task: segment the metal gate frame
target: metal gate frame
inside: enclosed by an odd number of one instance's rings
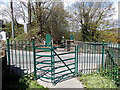
[[[93,49],[93,48],[98,49],[100,49],[97,47],[100,47],[102,57],[101,57],[101,70],[106,70],[107,66],[107,65],[105,67],[105,58],[104,58],[106,53],[108,53],[108,56],[107,56],[110,62],[110,65],[113,64],[112,71],[115,71],[115,76],[114,74],[113,80],[115,80],[117,81],[120,76],[118,72],[119,72],[119,67],[120,63],[118,62],[120,58],[119,59],[120,51],[120,44],[107,43],[101,42],[103,43],[88,43],[84,45],[70,46],[64,46],[67,47],[74,47],[75,52],[70,52],[58,54],[55,50],[57,48],[61,48],[59,47],[54,47],[51,45],[50,47],[50,45],[46,47],[46,45],[37,46],[36,47],[34,38],[32,39],[32,43],[31,41],[23,40],[18,40],[18,42],[15,40],[12,41],[7,38],[7,58],[9,69],[10,69],[13,64],[13,66],[18,65],[20,69],[21,68],[23,67],[24,70],[24,63],[26,68],[27,66],[27,74],[29,74],[28,71],[29,69],[31,74],[32,73],[34,73],[34,80],[35,80],[39,77],[43,78],[50,79],[52,84],[54,85],[61,81],[62,80],[67,78],[76,76],[78,75],[80,71],[78,71],[79,69],[78,65],[79,65],[80,58],[79,56],[81,55],[78,55],[80,51],[80,46],[83,50],[88,49],[90,49],[92,51],[91,54],[94,54]],[[45,63],[50,65],[51,70],[45,70],[43,71],[48,72],[52,73],[50,75],[52,76],[48,77],[44,77],[42,73],[42,75],[38,75],[37,72],[38,70],[42,70],[40,71],[44,70],[39,68],[38,69],[37,64],[41,64],[41,62],[37,61],[38,58],[42,58],[40,57],[50,57],[49,63]],[[55,71],[56,69],[55,64],[58,62],[62,62],[67,69],[68,70],[60,71],[62,72],[66,71],[70,71],[70,74],[74,74],[68,77],[64,78],[65,75],[66,77],[66,74],[64,74],[61,76],[56,77],[55,75],[56,75]],[[60,55],[64,55],[71,54],[71,53],[75,54],[75,57],[66,59],[62,59],[60,56]],[[72,70],[69,66],[70,64],[65,63],[65,61],[69,61],[70,60],[74,60],[74,63],[70,63],[74,65],[73,72]],[[50,55],[38,55],[39,52],[45,52],[48,51],[50,52]],[[13,59],[13,53],[14,55],[15,53],[14,58],[16,58],[16,50],[18,50],[18,55],[17,60],[15,63]],[[90,61],[88,55],[90,53],[86,52],[87,56],[87,65],[91,64],[88,62]],[[30,69],[27,65],[33,64],[34,69],[33,72],[31,72],[31,65],[30,67]],[[30,62],[29,64],[28,60],[29,59],[32,59],[33,63]],[[55,55],[59,60],[60,61],[55,61]],[[93,62],[95,62],[95,58],[93,58],[94,55],[92,55],[92,56]],[[30,58],[30,53],[31,52],[33,56],[34,57]],[[26,46],[26,49],[25,47],[23,52],[23,48],[24,46]],[[113,55],[111,54],[115,53],[116,57]],[[64,66],[60,66],[57,68],[61,68]],[[96,53],[99,51],[97,50],[94,52]],[[31,51],[30,51],[30,47],[33,50]],[[81,63],[84,64],[85,64],[85,61]],[[43,50],[41,51],[35,51],[37,50]],[[91,71],[90,67],[89,70],[87,71]],[[21,61],[22,59],[24,61],[22,62]],[[25,60],[26,62],[25,64],[24,62]],[[22,67],[21,62],[23,65]],[[90,66],[95,65],[93,64]],[[16,49],[17,47],[19,49]],[[23,59],[27,58],[26,59],[26,60]],[[99,61],[100,61],[100,60],[98,57]],[[113,73],[110,74],[113,75]],[[28,47],[28,52],[27,50]],[[117,53],[114,52],[116,52],[117,50]],[[24,55],[25,57],[22,56]],[[19,66],[18,64],[19,61]],[[85,69],[84,66],[83,68]],[[13,52],[14,50],[14,54]],[[19,54],[21,53],[21,55]],[[21,52],[20,51],[21,49]]]
[[[40,45],[42,46],[34,46],[34,53],[35,57],[34,60],[35,62],[33,63],[37,64],[33,67],[35,67],[34,70],[35,74],[34,72],[35,79],[40,78],[50,79],[52,84],[54,85],[63,80],[68,78],[73,77],[78,75],[78,47],[76,46],[67,46],[69,47],[73,47],[75,48],[73,52],[67,52],[58,54],[55,50],[56,48],[60,48],[61,47],[56,47],[48,46],[47,49],[45,45]],[[44,77],[44,76],[43,74],[39,75],[37,75],[37,72],[38,70],[48,72],[50,72],[51,76],[49,77]],[[44,66],[40,68],[35,66],[39,64],[45,64],[48,65],[49,64],[51,69],[49,70],[42,69],[45,67],[46,67],[48,66]],[[59,56],[63,55],[67,55],[69,54],[74,54],[75,56],[73,58],[63,59]],[[39,61],[36,60],[42,57],[51,57],[51,60],[47,60],[46,59],[44,63],[41,61],[37,62]],[[40,55],[37,53],[44,52],[45,52],[48,51],[50,52],[50,55]],[[59,68],[61,68],[65,67],[68,69],[60,71],[56,73],[55,70]],[[65,65],[63,66],[55,67],[55,64],[61,62]],[[66,72],[69,71],[70,71],[70,73],[64,74],[60,76],[55,77],[57,76],[56,75],[60,73]],[[65,61],[70,61],[68,60],[72,60],[75,62],[70,64],[65,63]],[[56,57],[60,60],[59,61],[55,61],[55,56],[58,56]],[[71,68],[68,66],[73,65],[74,65],[74,68]],[[68,77],[64,77],[67,75],[69,75]],[[50,62],[48,63],[46,63],[46,61]],[[39,50],[41,51],[38,51]]]

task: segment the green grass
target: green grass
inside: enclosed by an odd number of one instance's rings
[[[47,90],[48,88],[43,87],[43,86],[38,84],[37,81],[33,80],[33,75],[32,74],[30,75],[23,76],[23,77],[16,75],[12,74],[14,75],[11,75],[8,77],[6,79],[3,83],[3,90],[18,90],[16,89],[21,90],[28,90],[32,88],[39,88]]]
[[[111,81],[113,80],[106,78],[108,77],[103,77],[99,74],[90,74],[88,75],[81,75],[79,78],[82,83],[83,83],[85,88],[117,88],[117,86],[114,81]]]

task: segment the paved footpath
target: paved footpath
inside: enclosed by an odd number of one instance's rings
[[[45,86],[43,87],[54,88],[83,88],[83,84],[76,78],[73,78],[62,82],[60,82],[57,84],[55,86],[50,83],[47,83],[40,80],[37,80],[39,84]]]

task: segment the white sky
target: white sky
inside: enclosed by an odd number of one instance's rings
[[[114,6],[116,11],[117,11],[115,16],[112,18],[117,20],[118,18],[118,3],[120,0],[61,0],[65,2],[64,3],[65,7],[69,6],[76,1],[85,1],[83,2],[88,1],[88,2],[91,1],[95,2],[96,1],[97,2],[106,1],[110,2],[108,1],[114,2],[114,5],[112,6]],[[0,0],[0,7],[3,7],[1,8],[0,9],[0,13],[2,10],[2,8],[6,8],[6,6],[5,5],[1,5],[1,1],[3,3],[10,4],[8,3],[12,0]],[[22,23],[24,21],[20,20],[19,23]],[[0,19],[2,19],[2,16],[0,14]],[[26,1],[28,0],[21,0],[25,2]],[[57,1],[61,1],[59,0],[54,0]],[[12,1],[16,1],[18,0],[14,0]],[[45,0],[48,1],[50,0]]]

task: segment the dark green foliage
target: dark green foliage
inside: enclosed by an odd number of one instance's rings
[[[7,32],[7,36],[11,36],[12,34],[11,27],[12,29],[11,25],[11,21],[10,23],[6,23],[5,26],[4,31]]]
[[[119,67],[115,65],[111,68],[101,69],[100,71],[100,75],[105,76],[103,77],[108,77],[110,79],[114,80],[116,85],[119,87],[120,85],[120,67]]]
[[[19,24],[17,25],[15,25],[15,37],[16,37],[23,33],[24,32],[24,28],[23,25]],[[4,31],[7,32],[7,36],[11,37],[12,33],[12,31],[11,22],[8,22],[5,24]]]
[[[35,82],[33,79],[33,74],[32,74],[25,76],[22,77],[18,75],[12,74],[11,75],[6,77],[6,79],[3,83],[3,90],[26,90],[32,88],[44,88],[44,87],[38,84],[36,80]]]
[[[83,41],[93,41],[95,42],[99,40],[99,35],[100,35],[99,31],[106,30],[110,28],[113,24],[111,19],[106,19],[109,17],[113,16],[113,14],[115,11],[113,7],[112,8],[113,4],[112,2],[75,2],[77,3],[73,4],[73,8],[75,8],[74,12],[75,18],[76,16],[75,20],[77,23],[76,27],[78,25],[80,27],[81,39]]]
[[[101,75],[106,76],[111,79],[114,80],[117,85],[120,86],[120,73],[119,60],[119,49],[108,48],[110,49],[106,49],[106,56],[104,69],[103,67],[100,71],[100,73]]]

